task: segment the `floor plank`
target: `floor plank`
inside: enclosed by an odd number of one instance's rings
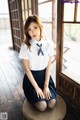
[[[14,51],[9,49],[5,49],[3,50],[2,46],[1,48],[0,46],[0,51],[2,51],[3,51],[3,55],[2,52],[0,52],[0,113],[2,113],[7,112],[8,114],[8,120],[21,120],[23,119],[22,110],[22,106],[25,99],[25,98],[22,88],[22,84],[24,73],[23,66],[22,68],[21,62],[18,57],[18,53]]]

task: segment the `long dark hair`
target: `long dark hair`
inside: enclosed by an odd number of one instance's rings
[[[31,15],[33,16],[29,16],[26,21],[25,24],[24,28],[25,38],[25,42],[30,49],[31,44],[30,43],[31,38],[29,34],[28,33],[29,24],[30,26],[31,22],[34,22],[39,26],[40,30],[40,38],[43,38],[44,37],[43,32],[43,28],[41,20],[37,15]]]

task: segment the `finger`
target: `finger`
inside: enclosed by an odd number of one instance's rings
[[[44,96],[41,94],[40,95],[40,96],[43,100]]]
[[[38,92],[37,95],[38,99],[40,96]]]
[[[49,94],[47,97],[48,101],[50,98]]]
[[[40,98],[38,97],[43,98],[42,94],[41,93],[39,94],[38,92],[37,97]]]
[[[47,94],[47,99],[49,100],[51,96],[50,97],[50,93]]]
[[[36,96],[39,98],[39,95]]]
[[[44,94],[42,93],[41,92],[40,96],[43,100],[44,98]]]

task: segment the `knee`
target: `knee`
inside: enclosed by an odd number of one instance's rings
[[[54,108],[56,103],[56,99],[51,99],[53,100],[48,101],[48,108],[53,109]]]
[[[39,110],[41,111],[45,111],[45,110],[47,107],[47,105],[45,101],[42,101],[39,105]]]
[[[41,112],[45,111],[46,107],[47,109],[47,105],[45,101],[42,101],[36,104],[36,108],[40,111],[43,111]]]

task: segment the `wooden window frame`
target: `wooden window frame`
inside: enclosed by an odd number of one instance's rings
[[[41,21],[46,24],[51,24],[52,26],[52,37],[51,35],[53,41],[54,39],[54,30],[53,30],[55,22],[54,24],[54,4],[55,0],[48,0],[40,3],[38,3],[38,6],[42,4],[46,4],[47,3],[52,2],[52,20],[50,21]],[[54,40],[53,42],[55,42]]]

